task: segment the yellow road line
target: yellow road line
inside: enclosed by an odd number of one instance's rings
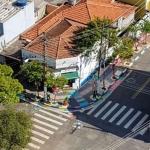
[[[148,80],[143,84],[139,90],[137,90],[137,91],[132,97],[133,100],[144,88],[150,81],[150,78],[148,78]]]

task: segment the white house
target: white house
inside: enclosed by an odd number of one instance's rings
[[[7,0],[3,0],[1,1],[0,10],[0,51],[2,51],[3,47],[7,47],[17,38],[19,38],[19,35],[29,28],[33,25],[34,25],[35,21],[34,16],[34,4],[32,1],[28,1],[26,0],[22,5],[20,0],[16,1],[12,0],[13,1]]]
[[[107,17],[112,20],[115,26],[120,29],[125,27],[129,25],[134,19],[134,14],[137,7],[116,2],[112,2],[108,0],[106,2],[99,0],[96,4],[94,0],[82,0],[75,5],[63,5],[56,9],[33,27],[23,34],[22,33],[21,39],[32,41],[26,46],[22,50],[22,59],[33,59],[43,61],[44,49],[44,43],[41,39],[42,35],[41,35],[44,31],[46,34],[46,41],[45,45],[46,61],[47,65],[53,68],[54,74],[59,75],[65,76],[69,79],[69,83],[75,88],[77,88],[84,84],[96,71],[95,69],[98,67],[98,63],[96,59],[95,59],[97,54],[92,54],[89,58],[83,57],[79,50],[74,49],[74,45],[72,41],[76,36],[75,32],[79,30],[80,28],[85,27],[88,21],[94,19],[95,16],[102,18]],[[112,51],[110,48],[110,54]]]

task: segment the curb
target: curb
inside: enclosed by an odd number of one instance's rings
[[[69,110],[78,110],[82,108],[85,108],[90,106],[94,106],[97,105],[97,103],[101,102],[102,97],[103,98],[104,95],[108,92],[110,87],[115,83],[118,79],[117,80],[114,80],[114,82],[111,83],[107,90],[105,92],[103,92],[103,94],[101,95],[100,99],[96,99],[94,102],[90,102],[90,103],[88,103],[87,105],[84,106],[74,106],[74,107],[70,107],[69,106],[67,107],[67,106],[63,106],[62,104],[61,106],[54,106],[50,104],[45,104],[43,103],[44,104],[38,102],[38,104],[35,104],[36,103],[30,102],[31,104],[36,105],[44,109],[46,109],[47,106],[52,107],[52,108],[57,108],[57,109],[60,109],[60,110],[63,109],[63,112],[68,112],[68,108]],[[138,56],[134,60],[132,60],[132,62],[124,69],[123,74],[135,63],[148,49],[150,47],[150,44],[147,47],[144,48],[143,51],[141,51],[141,53],[138,54]],[[23,101],[29,102],[29,101],[26,100]],[[42,104],[43,106],[40,105],[39,104]],[[111,95],[109,94],[108,96]],[[44,108],[43,106],[45,106]],[[74,92],[75,93],[76,91]],[[112,93],[110,92],[110,93]]]
[[[137,57],[133,60],[132,61],[129,65],[129,66],[126,67],[127,69],[131,67],[143,54],[147,51],[150,46],[150,43],[148,46],[147,44],[147,48],[146,46],[141,53],[139,53]]]

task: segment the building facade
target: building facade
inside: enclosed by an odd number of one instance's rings
[[[75,5],[70,5],[68,4],[62,5],[49,14],[35,25],[35,26],[28,30],[23,34],[21,35],[21,39],[25,40],[29,39],[31,42],[26,46],[22,50],[22,57],[25,61],[25,59],[32,59],[36,60],[43,61],[44,49],[44,42],[40,40],[42,37],[42,33],[45,32],[46,34],[46,52],[45,50],[46,56],[46,64],[52,68],[55,75],[60,75],[65,76],[69,79],[69,83],[70,83],[72,87],[76,89],[83,85],[87,80],[91,78],[96,71],[97,66],[98,68],[97,54],[91,54],[90,57],[83,57],[79,50],[74,49],[74,45],[71,39],[76,36],[75,32],[86,26],[87,22],[94,19],[96,16],[100,18],[106,17],[112,20],[114,25],[119,29],[125,28],[130,25],[130,23],[134,21],[134,17],[135,11],[138,8],[133,6],[121,3],[113,2],[110,0],[105,1],[101,0],[95,2],[95,0],[81,0]],[[113,50],[111,48],[107,55],[111,55]],[[96,48],[99,49],[99,47]]]
[[[35,21],[34,14],[34,3],[31,1],[27,1],[27,4],[24,6],[19,6],[18,7],[17,2],[12,1],[12,2],[6,0],[6,1],[3,2],[3,6],[1,7],[0,8],[0,49],[2,52],[3,48],[3,47],[7,47],[9,45],[14,41],[19,38],[20,34],[22,33],[29,28],[34,25]]]

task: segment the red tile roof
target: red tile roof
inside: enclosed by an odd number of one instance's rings
[[[134,11],[135,11],[137,7],[121,3],[115,2],[111,2],[111,0],[81,0],[79,3],[74,6],[64,5],[54,10],[54,11],[24,33],[22,34],[21,39],[26,39],[35,40],[25,47],[25,49],[41,55],[42,55],[43,46],[41,42],[39,42],[39,38],[38,38],[41,33],[46,31],[48,35],[49,34],[51,39],[50,40],[50,46],[47,46],[47,56],[55,59],[59,59],[71,57],[78,55],[77,51],[72,50],[72,45],[69,37],[74,34],[72,33],[81,27],[82,27],[86,25],[88,21],[92,20],[95,16],[98,17],[102,18],[106,17],[114,21],[114,22],[120,18],[120,17],[124,17],[125,18],[129,15]],[[67,27],[62,30],[60,26],[58,25],[62,23],[66,23],[61,21],[65,19],[70,25],[66,24]],[[61,30],[63,31],[56,34],[58,35],[54,37],[51,36],[53,31],[56,26],[57,30]]]
[[[61,6],[53,11],[53,12],[49,14],[40,21],[36,23],[33,27],[30,28],[21,35],[21,39],[28,39],[33,40],[39,36],[43,31],[43,30],[46,31],[48,29],[61,19],[62,19],[62,13],[60,13],[64,10],[65,10],[71,6],[65,5],[63,5]]]
[[[75,23],[72,21],[65,20],[61,20],[60,25],[62,22],[66,22],[70,24],[67,29],[64,29],[64,32],[57,36],[56,29],[58,29],[58,35],[60,31],[62,27],[63,29],[63,23],[61,28],[58,23],[58,25],[47,32],[46,36],[47,38],[48,39],[50,35],[54,35],[53,36],[50,40],[49,38],[46,48],[46,53],[47,57],[49,57],[55,59],[60,59],[73,57],[79,55],[79,52],[73,49],[74,44],[72,43],[71,38],[75,36],[74,32],[79,30],[79,28],[84,27],[83,25],[79,23]],[[43,42],[40,41],[40,38],[37,38],[36,40],[29,44],[25,47],[24,48],[24,49],[35,53],[41,55],[43,55],[43,49],[44,47]],[[55,32],[55,36],[54,34]]]

